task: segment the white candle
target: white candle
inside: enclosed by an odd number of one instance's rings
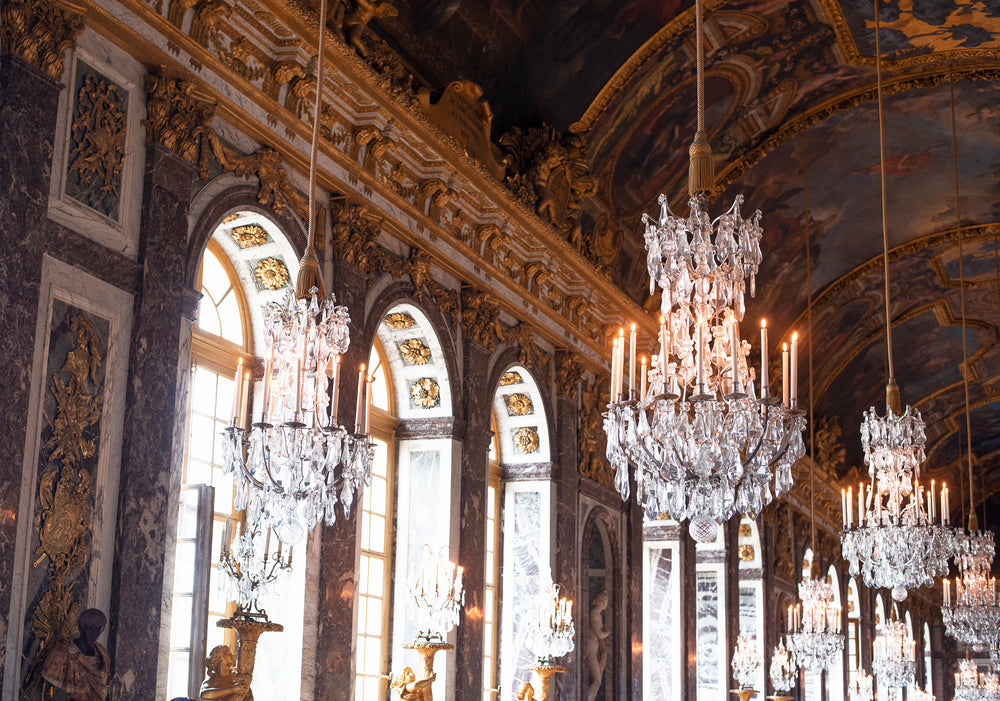
[[[371,399],[371,385],[374,379],[374,375],[369,375],[368,380],[365,384],[365,395],[364,404],[365,410],[364,433],[365,435],[369,435],[370,431],[370,421]]]
[[[273,362],[270,356],[265,363],[264,382],[264,389],[262,398],[261,413],[261,422],[266,424],[269,414],[269,403],[271,382],[271,378],[273,370]]]
[[[843,530],[847,530],[848,526],[847,517],[847,495],[846,490],[842,488],[842,526]]]
[[[944,603],[946,607],[950,607],[950,582],[946,577],[943,581],[943,593]]]
[[[357,389],[356,413],[355,422],[355,433],[360,433],[363,423],[363,396],[365,388],[365,365],[363,362],[360,366]]]
[[[936,510],[937,506],[936,503],[935,480],[931,479],[931,489],[929,498],[931,507],[931,517],[932,521],[937,517]]]
[[[613,403],[617,401],[617,379],[618,347],[618,338],[617,336],[613,339],[612,350],[612,357],[610,379],[610,402]]]
[[[864,504],[863,500],[864,488],[863,482],[859,483],[858,506],[859,513],[858,516],[858,524],[859,528],[864,526]]]
[[[705,381],[704,372],[704,354],[705,350],[704,343],[704,322],[699,319],[697,327],[697,378],[698,392],[703,394]]]
[[[644,400],[647,389],[647,364],[646,357],[642,355],[641,359],[640,400]]]
[[[331,426],[338,425],[339,418],[338,414],[339,404],[339,394],[340,372],[341,356],[338,354],[334,357],[332,382],[333,384],[333,394],[330,409],[329,417]]]
[[[942,525],[949,525],[950,521],[950,513],[948,491],[946,483],[942,483],[941,499],[942,511]]]
[[[769,384],[768,371],[768,339],[767,334],[766,319],[761,319],[761,397],[767,396]]]
[[[295,397],[295,402],[293,408],[296,420],[298,418],[302,401],[303,379],[303,375],[304,375],[301,358],[298,358],[296,364],[296,374]]]
[[[793,632],[793,609],[792,605],[788,605],[788,615],[787,628],[789,632]]]
[[[250,373],[248,372],[243,373],[243,386],[240,390],[240,416],[239,427],[245,429],[247,426],[247,402],[250,401]]]
[[[232,424],[235,426],[237,422],[238,410],[239,405],[238,401],[239,397],[240,382],[242,374],[243,364],[243,359],[241,356],[238,361],[238,365],[234,376],[233,389],[232,409],[231,416],[233,420]]]
[[[630,328],[629,341],[629,400],[635,392],[635,366],[636,344],[637,337],[636,330],[636,324],[632,323]]]
[[[266,530],[266,536],[264,554],[264,560],[267,561],[268,557],[270,545],[271,533],[271,529],[269,526]]]
[[[851,528],[853,521],[853,494],[852,489],[850,486],[847,491],[847,520],[848,528]]]
[[[617,378],[618,376],[618,384],[617,401],[621,401],[624,390],[624,373],[625,369],[624,365],[626,340],[624,334],[624,329],[620,327],[619,334],[618,353],[619,357]]]
[[[667,391],[666,375],[667,345],[668,342],[666,320],[665,316],[660,315],[660,348],[659,367],[663,384],[663,392]]]
[[[788,370],[789,366],[788,345],[783,343],[782,358],[782,370],[783,404],[787,407],[789,404],[789,379]]]
[[[797,370],[798,336],[797,332],[792,334],[791,351],[791,370],[791,386],[790,397],[793,404],[797,403]]]

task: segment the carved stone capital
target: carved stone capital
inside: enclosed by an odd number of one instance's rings
[[[7,0],[0,10],[0,42],[3,52],[18,57],[30,65],[44,72],[55,81],[61,80],[64,71],[66,50],[76,47],[76,40],[85,28],[81,7],[67,0]]]
[[[196,81],[168,76],[162,66],[152,66],[144,79],[147,93],[147,117],[143,122],[146,132],[146,143],[160,143],[192,164],[196,162],[199,155],[201,138],[210,121],[214,116],[216,105],[202,93]]]
[[[369,274],[374,270],[377,261],[374,251],[380,230],[380,221],[371,215],[366,206],[348,202],[344,197],[335,197],[330,200],[332,226],[331,239],[331,251],[335,260],[342,260]]]
[[[578,355],[570,351],[564,350],[557,350],[555,355],[556,369],[556,381],[557,393],[571,399],[576,399],[578,395],[579,384],[583,373],[583,365]]]
[[[490,294],[486,291],[469,286],[464,286],[461,293],[461,325],[463,338],[479,345],[491,353],[495,349],[497,341],[500,336],[499,319],[499,302]]]

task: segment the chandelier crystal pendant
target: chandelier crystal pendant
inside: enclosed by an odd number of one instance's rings
[[[636,385],[636,337],[634,324],[629,338],[628,391],[624,386],[626,342],[622,329],[613,349],[610,401],[604,424],[607,437],[607,457],[615,473],[615,486],[625,500],[630,496],[628,464],[633,462],[637,501],[651,518],[663,513],[678,521],[689,519],[691,536],[700,543],[714,540],[718,524],[741,512],[754,519],[766,504],[792,487],[791,465],[806,452],[800,435],[804,427],[803,412],[797,409],[796,344],[792,343],[791,382],[786,371],[784,401],[768,396],[766,327],[762,327],[761,398],[757,398],[748,361],[749,345],[738,332],[745,310],[744,299],[748,286],[752,296],[760,260],[760,212],[745,220],[741,214],[742,196],[737,196],[731,209],[713,221],[705,210],[707,198],[715,189],[711,150],[705,138],[703,98],[702,0],[696,1],[698,80],[698,129],[691,147],[689,217],[675,217],[661,194],[659,219],[643,216],[651,294],[658,285],[662,291],[658,350],[640,371],[640,384]]]
[[[821,579],[811,577],[800,582],[798,588],[800,603],[790,610],[791,631],[788,635],[788,647],[793,655],[798,666],[811,671],[819,671],[832,668],[844,647],[844,637],[841,633],[841,607],[834,602],[833,586],[829,578]]]
[[[302,259],[294,293],[289,289],[281,303],[275,303],[266,311],[264,328],[265,352],[263,397],[260,419],[249,427],[244,426],[245,412],[236,410],[245,404],[249,387],[249,372],[241,385],[241,368],[237,370],[237,388],[242,388],[242,401],[233,400],[233,423],[224,431],[223,456],[224,471],[233,477],[236,491],[235,508],[248,510],[248,521],[273,528],[283,543],[296,544],[320,521],[333,525],[338,502],[348,518],[359,490],[370,482],[374,445],[368,435],[368,400],[370,379],[361,365],[354,432],[338,424],[340,376],[340,357],[350,345],[348,308],[337,305],[333,294],[326,297],[315,248],[316,220],[315,188],[323,78],[326,0],[321,1],[317,77],[309,176],[309,213],[308,246]]]
[[[876,628],[876,635],[873,645],[873,655],[872,670],[880,685],[884,685],[891,690],[899,690],[914,683],[916,670],[915,653],[915,644],[904,622],[895,620],[879,624]]]
[[[850,701],[872,701],[874,692],[873,676],[862,669],[857,669],[854,677],[849,686],[849,697]]]
[[[842,555],[848,561],[851,576],[861,576],[868,587],[891,589],[894,600],[904,600],[908,589],[933,584],[934,578],[946,574],[955,546],[953,531],[949,526],[947,486],[942,484],[940,521],[935,516],[936,497],[933,480],[929,491],[920,483],[920,466],[924,459],[924,423],[918,411],[909,407],[903,410],[894,373],[890,309],[889,250],[887,225],[879,11],[875,0],[876,71],[879,130],[883,248],[885,332],[888,374],[885,417],[880,417],[873,408],[864,413],[861,428],[864,457],[871,483],[859,485],[857,522],[853,517],[853,495],[850,489],[842,493],[843,520]]]

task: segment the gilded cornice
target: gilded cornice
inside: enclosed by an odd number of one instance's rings
[[[478,280],[501,283],[500,308],[520,319],[528,315],[534,331],[554,345],[565,346],[564,329],[570,329],[572,342],[597,367],[607,352],[599,333],[629,316],[652,330],[651,318],[552,228],[513,196],[478,163],[464,154],[455,142],[427,120],[405,97],[385,90],[371,66],[333,34],[327,59],[330,70],[324,124],[319,176],[321,188],[350,194],[353,199],[364,199],[374,215],[384,220],[384,230],[407,245],[427,248],[428,239],[438,242],[429,253],[444,272],[467,282]],[[217,103],[215,116],[278,153],[289,171],[306,172],[310,125],[300,117],[302,102],[311,100],[312,89],[298,89],[292,80],[277,91],[244,75],[211,48],[214,40],[197,41],[142,0],[102,1],[88,6],[88,22],[146,63],[165,64],[178,74],[198,78]],[[253,17],[269,13],[268,28],[273,36],[309,35],[309,14],[276,1]],[[354,141],[353,130],[368,125],[387,137],[385,148],[377,151]],[[429,209],[419,183],[435,179],[447,182],[450,193]],[[227,22],[245,21],[246,13],[234,10],[214,28],[224,36],[238,30],[263,39],[263,33],[241,25],[234,30]],[[286,47],[263,48],[272,62],[280,49],[283,66],[296,61],[310,74],[306,48],[290,55]],[[549,277],[543,285],[526,273],[534,262],[546,261]],[[494,223],[502,234],[482,241],[475,236],[476,228]],[[130,12],[149,27],[136,26]]]

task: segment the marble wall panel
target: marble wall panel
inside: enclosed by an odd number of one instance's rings
[[[0,343],[0,384],[4,389],[4,401],[0,410],[0,453],[5,457],[0,463],[0,572],[7,573],[0,577],[0,656],[6,657],[13,583],[10,576],[14,569],[21,474],[26,461],[25,445],[34,345],[33,341],[39,295],[46,212],[54,137],[54,119],[60,86],[22,61],[4,53],[0,58],[0,222],[0,251],[0,326],[4,331]],[[0,671],[4,685],[8,684],[6,672]],[[27,464],[33,463],[33,456],[28,455]]]
[[[669,701],[680,701],[678,670],[682,648],[679,632],[678,608],[679,578],[675,571],[678,566],[676,549],[663,544],[649,543],[646,548],[646,569],[645,578],[647,599],[644,603],[644,608],[647,613],[644,623],[643,653],[645,674],[643,692],[653,698]]]

